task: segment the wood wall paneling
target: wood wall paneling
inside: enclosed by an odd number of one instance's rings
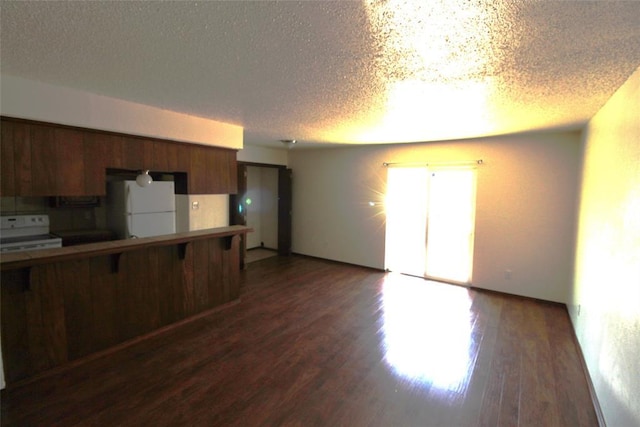
[[[183,281],[183,311],[186,317],[196,313],[196,304],[194,266],[194,257],[193,252],[195,243],[191,242],[185,245],[185,255],[180,265],[182,279]]]
[[[8,383],[14,382],[28,376],[30,372],[30,357],[27,324],[26,291],[25,286],[28,282],[29,274],[29,269],[20,269],[2,272],[1,294],[0,298],[1,308],[1,322],[0,324],[3,350],[3,358],[5,370],[5,378]]]
[[[91,295],[92,323],[89,327],[92,333],[93,341],[93,349],[97,351],[105,349],[120,342],[119,319],[121,318],[120,311],[120,301],[118,293],[118,274],[113,272],[111,268],[111,258],[108,256],[103,256],[89,259],[90,269],[90,280],[87,284],[90,288]]]
[[[208,241],[192,241],[193,249],[191,253],[193,260],[193,280],[194,314],[203,311],[207,307],[209,299],[208,288],[209,270]]]
[[[217,305],[222,304],[223,298],[223,286],[215,286],[216,283],[222,283],[223,278],[222,253],[224,248],[223,243],[224,239],[208,240],[208,264],[209,268],[208,291],[209,305]]]
[[[118,272],[113,270],[111,254],[2,271],[1,303],[2,313],[1,326],[6,378],[10,384],[145,334],[239,298],[239,235],[191,241],[184,246],[184,258],[178,244],[145,247],[121,253]]]
[[[30,288],[26,293],[26,308],[27,316],[26,320],[29,345],[30,365],[30,374],[35,374],[65,363],[68,359],[65,323],[63,287],[58,284],[65,282],[63,276],[55,263],[32,267]]]
[[[64,292],[64,310],[69,359],[73,360],[91,353],[95,350],[95,343],[98,339],[94,334],[94,327],[95,321],[92,300],[92,279],[90,267],[91,263],[83,260],[58,263],[57,267],[60,271]]]

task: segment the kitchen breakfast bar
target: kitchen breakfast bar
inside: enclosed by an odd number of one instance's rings
[[[240,239],[251,228],[236,225],[146,238],[119,240],[51,249],[2,254],[1,260],[1,332],[5,379],[8,387],[88,357],[116,348],[180,322],[232,303],[239,299]]]

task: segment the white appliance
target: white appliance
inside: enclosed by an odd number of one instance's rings
[[[175,191],[173,182],[153,181],[148,187],[141,187],[133,180],[109,182],[107,190],[107,219],[108,227],[115,232],[120,239],[148,237],[175,233],[176,228],[175,209]]]
[[[26,215],[4,216],[0,217],[0,252],[12,252],[37,250],[60,247],[62,246],[62,239],[56,236],[50,235],[50,227],[49,216],[45,214],[39,214],[35,215]]]

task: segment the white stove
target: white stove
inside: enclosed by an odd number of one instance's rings
[[[0,217],[0,252],[12,252],[53,248],[62,247],[62,239],[58,237],[51,235],[49,231],[49,215],[41,214],[36,215],[26,215],[4,216]]]

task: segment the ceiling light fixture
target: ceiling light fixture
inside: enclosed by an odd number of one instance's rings
[[[293,139],[281,139],[280,142],[288,146],[290,146],[297,143],[297,140]]]
[[[136,183],[141,187],[146,187],[150,185],[153,181],[152,177],[149,174],[150,170],[143,170],[136,178]]]

